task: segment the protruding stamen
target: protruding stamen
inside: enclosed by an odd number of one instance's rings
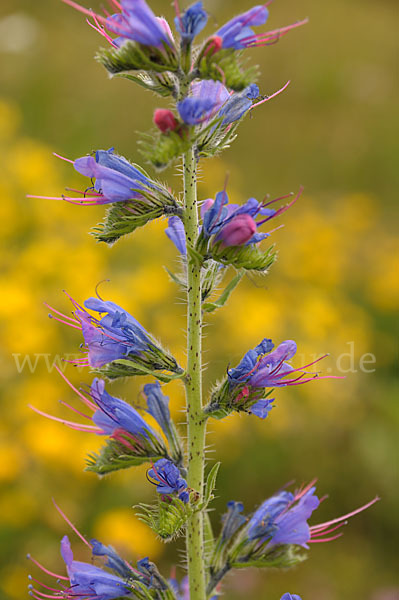
[[[266,97],[260,101],[252,105],[249,110],[251,110],[260,105],[270,100],[275,97],[281,93],[287,88],[290,83],[290,79],[283,87],[271,95]]]
[[[90,549],[91,551],[92,547],[92,546],[84,537],[72,523],[66,516],[65,514],[57,504],[53,498],[52,500],[55,507],[58,512],[65,521],[71,528],[75,533]]]
[[[373,500],[353,511],[347,514],[332,520],[326,522],[321,524],[315,525],[310,528],[312,533],[316,531],[321,531],[325,529],[329,526],[343,521],[365,510],[381,499],[377,495]]]
[[[65,576],[60,575],[50,571],[47,569],[40,563],[29,554],[28,553],[27,558],[27,559],[32,561],[37,567],[47,574],[58,579],[69,581],[69,578]]]

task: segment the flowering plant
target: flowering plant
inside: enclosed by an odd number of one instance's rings
[[[95,239],[110,245],[152,220],[167,217],[166,234],[180,253],[181,271],[170,276],[187,294],[187,362],[184,368],[132,315],[112,301],[91,297],[81,304],[72,298],[73,317],[49,306],[51,318],[82,332],[84,356],[72,362],[96,374],[88,390],[78,390],[62,375],[92,414],[72,409],[90,424],[53,417],[34,407],[37,412],[79,430],[107,438],[99,454],[89,455],[87,469],[101,475],[147,463],[147,479],[155,488],[154,504],[140,506],[140,517],[166,542],[184,534],[186,541],[187,578],[179,582],[175,577],[165,578],[149,558],[140,559],[135,567],[97,540],[87,541],[58,509],[95,558],[106,561],[98,565],[74,560],[68,537],[60,542],[67,575],[56,575],[32,558],[37,567],[58,580],[51,586],[35,579],[29,588],[32,597],[104,600],[120,598],[194,600],[216,599],[223,592],[222,583],[227,572],[252,566],[285,568],[303,561],[311,543],[331,541],[342,535],[336,532],[347,519],[373,504],[376,499],[343,516],[318,525],[307,524],[322,500],[316,496],[314,482],[291,492],[281,489],[245,517],[243,503],[229,500],[218,537],[214,535],[208,512],[213,499],[220,463],[215,463],[205,475],[206,430],[208,419],[222,419],[235,410],[266,419],[273,407],[275,388],[305,384],[324,377],[310,369],[317,360],[296,369],[290,362],[297,350],[295,341],[286,340],[276,346],[266,337],[253,349],[248,350],[238,365],[227,369],[225,378],[214,386],[207,400],[202,395],[202,331],[205,315],[222,308],[246,271],[266,274],[277,257],[273,247],[263,244],[273,232],[260,229],[292,207],[302,190],[287,203],[279,204],[291,195],[261,202],[252,197],[242,204],[230,204],[226,188],[208,199],[197,199],[197,169],[200,161],[220,153],[233,142],[246,115],[284,90],[287,84],[274,94],[262,95],[256,82],[257,69],[244,67],[243,52],[252,47],[266,46],[305,21],[260,34],[253,30],[268,20],[268,2],[236,16],[196,46],[196,37],[207,25],[208,15],[200,0],[182,12],[175,0],[175,36],[165,18],[155,16],[145,0],[110,0],[116,13],[101,15],[70,0],[62,0],[88,16],[89,23],[108,44],[96,57],[112,75],[122,76],[163,98],[169,98],[174,110],[159,107],[154,114],[154,130],[142,138],[140,149],[145,160],[159,170],[180,160],[183,168],[183,196],[179,195],[110,148],[70,161],[78,173],[91,179],[91,187],[59,198],[83,206],[107,205],[104,221],[92,230]],[[132,376],[151,376],[151,382],[143,385],[144,409],[110,394],[105,382]],[[177,379],[185,386],[187,432],[183,438],[171,416],[164,385]],[[235,272],[218,299],[214,296],[231,269]],[[280,600],[299,599],[298,595],[285,593]]]

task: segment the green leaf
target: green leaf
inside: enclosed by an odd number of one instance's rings
[[[164,267],[165,270],[173,282],[175,283],[182,288],[185,289],[187,288],[187,285],[185,280],[172,272],[166,267]]]
[[[187,245],[187,253],[191,261],[198,265],[202,265],[203,261],[203,257],[198,251],[188,244]]]
[[[213,492],[216,485],[216,481],[218,473],[221,463],[217,461],[208,474],[205,486],[204,499],[202,504],[202,508],[206,508],[209,503],[214,497]]]
[[[204,311],[210,313],[224,306],[228,300],[231,294],[241,280],[244,274],[244,271],[240,271],[229,283],[224,290],[218,299],[214,302],[208,302],[204,303],[202,307]]]

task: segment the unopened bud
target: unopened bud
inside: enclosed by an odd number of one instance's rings
[[[256,231],[256,224],[253,218],[249,214],[243,213],[235,216],[222,228],[217,237],[217,241],[222,241],[224,247],[245,245],[253,236]]]
[[[158,128],[162,133],[166,133],[170,131],[174,131],[178,126],[178,122],[174,115],[172,111],[167,109],[156,109],[154,113],[153,121]]]
[[[205,48],[203,52],[203,56],[212,56],[222,49],[223,41],[221,37],[217,36],[212,36],[207,42]]]

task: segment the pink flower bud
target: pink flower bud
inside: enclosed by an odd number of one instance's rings
[[[243,213],[235,216],[222,228],[217,237],[217,241],[222,240],[224,247],[243,245],[247,243],[252,237],[256,231],[256,224],[254,220],[250,215]]]
[[[154,113],[153,121],[158,128],[163,134],[169,131],[173,131],[178,127],[178,122],[173,113],[173,112],[167,109],[156,109]]]
[[[223,43],[223,39],[219,36],[216,35],[208,39],[205,49],[203,53],[204,56],[207,56],[209,53],[211,57],[212,56],[217,52],[221,50],[222,48]]]

